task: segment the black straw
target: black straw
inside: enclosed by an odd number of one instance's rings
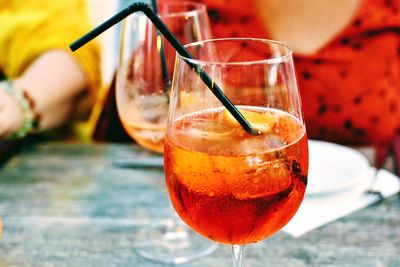
[[[171,44],[182,57],[193,59],[192,55],[187,51],[158,16],[153,11],[150,6],[142,2],[136,2],[124,9],[77,40],[70,45],[71,50],[75,51],[102,33],[128,16],[133,13],[139,11],[143,12],[153,23],[155,26]],[[224,94],[220,88],[203,69],[198,65],[188,61],[186,61],[192,69],[193,68],[203,81],[231,114],[247,132],[253,135],[257,135],[261,133],[254,129],[239,111]]]
[[[156,28],[157,38],[157,43],[159,38],[160,44],[160,48],[159,46],[160,52],[159,50],[160,55],[161,65],[162,74],[164,85],[164,90],[167,92],[169,88],[170,84],[170,79],[169,79],[167,66],[163,39],[160,37],[162,36],[159,30],[157,29]],[[152,7],[155,14],[157,15],[158,13],[158,9],[157,0],[151,0]]]

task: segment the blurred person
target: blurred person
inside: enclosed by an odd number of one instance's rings
[[[77,116],[81,116],[90,109],[88,103],[94,96],[95,92],[100,84],[100,66],[99,49],[96,42],[92,42],[75,53],[70,52],[68,45],[87,32],[92,28],[86,8],[86,2],[82,0],[56,0],[52,1],[42,0],[12,1],[0,0],[0,67],[0,112],[0,139],[15,138],[22,138],[32,132],[48,130],[64,124]]]
[[[211,21],[214,37],[253,37],[273,39],[287,43],[293,48],[299,85],[302,96],[304,114],[309,137],[350,145],[379,145],[392,139],[395,134],[400,132],[400,1],[396,0],[292,0],[288,1],[274,0],[256,0],[252,1],[234,0],[196,0],[206,4]]]

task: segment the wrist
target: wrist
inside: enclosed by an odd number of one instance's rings
[[[34,108],[34,102],[26,92],[26,91],[19,87],[17,87],[9,81],[1,81],[0,86],[9,96],[15,100],[14,102],[19,106],[19,111],[23,114],[16,117],[14,127],[10,129],[11,131],[7,138],[14,139],[18,139],[22,138],[31,133],[37,130],[39,121]]]

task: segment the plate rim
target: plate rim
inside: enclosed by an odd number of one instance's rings
[[[353,176],[349,182],[343,183],[343,182],[338,185],[334,187],[330,187],[326,186],[318,189],[312,188],[310,192],[310,186],[307,186],[306,191],[306,195],[322,195],[331,194],[343,191],[349,190],[359,185],[359,184],[363,179],[363,175],[367,169],[371,167],[370,163],[368,159],[364,154],[357,150],[351,147],[331,142],[311,139],[308,140],[309,150],[312,144],[318,144],[331,147],[331,148],[349,151],[355,155],[359,156],[359,157],[364,163],[363,169],[356,175]],[[310,162],[309,165],[310,167]]]

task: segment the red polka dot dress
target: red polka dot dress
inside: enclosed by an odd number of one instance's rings
[[[348,144],[356,145],[375,144],[391,139],[396,132],[400,130],[400,1],[368,0],[363,2],[356,15],[346,29],[317,53],[306,57],[296,56],[296,66],[308,131],[310,137]]]

